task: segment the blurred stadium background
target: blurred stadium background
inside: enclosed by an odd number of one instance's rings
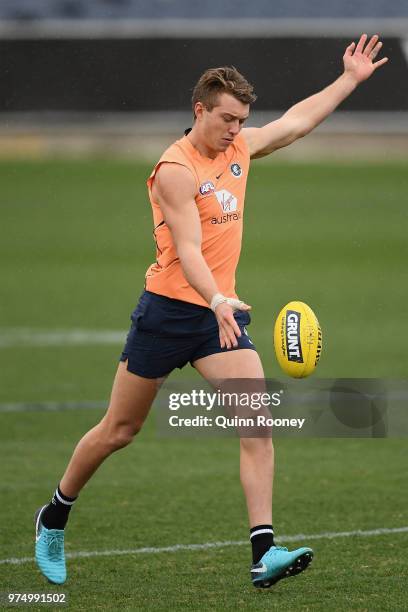
[[[263,161],[254,162],[248,188],[244,245],[238,276],[238,293],[253,305],[251,332],[269,377],[280,377],[272,349],[272,326],[277,313],[290,299],[303,299],[316,310],[324,331],[324,346],[319,377],[406,378],[407,231],[408,145],[408,5],[404,0],[350,2],[260,0],[227,2],[175,0],[1,0],[0,5],[0,211],[1,215],[0,386],[2,526],[0,564],[1,590],[32,591],[58,590],[44,583],[33,565],[31,512],[51,494],[78,438],[103,415],[131,311],[142,289],[144,272],[154,256],[151,214],[144,183],[159,154],[191,124],[190,93],[197,78],[208,66],[235,64],[254,84],[258,96],[249,125],[261,125],[340,75],[345,46],[362,32],[381,34],[390,62],[357,90],[315,133]],[[89,550],[92,556],[70,560],[70,580],[64,588],[74,609],[229,609],[388,610],[407,609],[406,441],[402,439],[368,440],[276,440],[278,455],[274,522],[278,532],[303,545],[302,532],[315,537],[316,563],[311,571],[269,593],[254,593],[248,582],[248,550],[242,545],[167,553],[108,555],[105,551],[247,540],[245,506],[238,482],[238,445],[235,440],[157,439],[152,418],[134,445],[111,458],[82,493],[69,534],[67,549],[72,554]],[[324,533],[350,532],[375,530],[373,536],[327,538]],[[173,377],[195,377],[191,369]],[[381,528],[403,531],[380,534]]]
[[[4,156],[11,152],[23,155],[117,154],[151,159],[190,122],[190,95],[193,84],[204,69],[212,65],[234,64],[254,82],[259,97],[251,119],[252,124],[259,125],[334,79],[340,73],[345,45],[362,31],[382,33],[385,51],[391,58],[389,65],[343,104],[341,109],[308,139],[280,153],[279,157],[325,157],[328,149],[331,156],[405,156],[407,152],[408,70],[408,4],[402,0],[353,2],[297,1],[215,2],[112,0],[3,0],[0,4],[0,44],[3,67],[0,78],[3,95],[0,104],[0,148]]]

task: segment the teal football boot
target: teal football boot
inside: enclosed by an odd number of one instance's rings
[[[41,522],[41,515],[43,511],[47,506],[44,506],[36,511],[34,519],[35,523],[36,538],[35,547],[35,557],[39,568],[42,573],[51,583],[58,584],[63,584],[66,579],[66,569],[64,549],[64,530],[54,529],[47,529]]]
[[[313,550],[309,548],[303,547],[290,552],[286,547],[276,546],[272,546],[262,557],[258,563],[252,565],[251,572],[251,578],[254,586],[260,588],[268,588],[283,578],[296,575],[303,571],[311,563],[313,556]]]

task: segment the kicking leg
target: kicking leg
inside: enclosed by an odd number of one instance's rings
[[[272,495],[274,468],[274,451],[271,437],[250,438],[240,437],[240,477],[247,503],[253,559],[253,565],[251,569],[251,578],[255,587],[268,588],[282,578],[300,573],[307,567],[313,556],[312,549],[304,547],[290,552],[285,548],[274,546],[272,519]],[[255,392],[261,392],[265,390],[263,382],[264,376],[262,365],[258,354],[249,348],[235,351],[218,353],[196,360],[193,364],[206,380],[210,382],[231,378],[242,379],[257,379]]]
[[[274,467],[274,457],[273,446],[271,437],[250,438],[242,437],[240,441],[240,478],[246,499],[250,528],[260,525],[272,525],[272,491]],[[221,379],[250,379],[257,379],[256,393],[265,391],[263,368],[258,354],[253,350],[247,349],[236,351],[218,353],[204,357],[194,362],[194,366],[197,370],[207,381],[211,382]]]

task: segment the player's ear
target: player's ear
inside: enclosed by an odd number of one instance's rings
[[[205,107],[202,102],[199,101],[195,103],[194,111],[195,117],[198,121],[199,120],[202,118]]]

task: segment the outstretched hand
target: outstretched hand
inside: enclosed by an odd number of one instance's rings
[[[388,61],[387,56],[378,61],[373,62],[381,49],[382,45],[378,35],[374,35],[367,43],[368,38],[366,34],[362,34],[356,46],[354,41],[347,47],[343,57],[344,67],[344,71],[351,76],[359,83],[369,78],[377,68],[383,65]]]

